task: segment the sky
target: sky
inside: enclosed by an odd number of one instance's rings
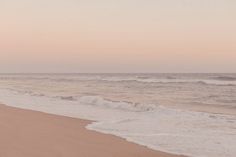
[[[43,72],[59,72],[94,73],[151,72],[228,72],[236,72],[236,0],[98,0],[5,0],[0,0],[0,73]]]

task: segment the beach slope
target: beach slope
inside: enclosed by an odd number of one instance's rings
[[[110,135],[106,135],[85,129],[85,126],[90,122],[88,121],[72,118],[54,115],[33,111],[26,110],[0,105],[0,156],[3,157],[176,157],[178,156],[151,150],[145,147],[130,143],[120,138]]]

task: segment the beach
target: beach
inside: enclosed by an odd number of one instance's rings
[[[0,37],[0,157],[175,157],[179,156],[192,157],[236,157],[236,23],[236,0],[116,0],[67,0],[0,0],[0,14],[1,18]]]
[[[236,146],[235,142],[236,134],[235,126],[236,122],[235,110],[236,74],[2,74],[0,77],[0,104],[4,104],[10,107],[15,107],[18,114],[23,111],[27,110],[27,114],[19,115],[4,111],[1,120],[11,121],[11,123],[4,122],[2,128],[12,128],[12,136],[9,136],[10,132],[7,129],[1,140],[7,137],[9,141],[2,144],[10,143],[9,137],[13,138],[11,144],[6,145],[11,149],[19,145],[23,147],[27,150],[37,150],[45,146],[45,150],[50,150],[56,149],[66,153],[71,152],[74,145],[82,145],[78,141],[90,146],[96,146],[94,149],[89,149],[89,153],[95,153],[98,145],[106,145],[114,147],[114,151],[133,153],[133,150],[123,150],[123,143],[128,143],[127,141],[134,143],[136,147],[147,150],[152,150],[164,152],[172,154],[179,154],[191,157],[235,157],[236,151]],[[57,145],[52,149],[51,146],[55,143],[44,144],[44,141],[39,143],[35,146],[14,143],[22,139],[36,142],[49,137],[54,141],[59,141],[64,145]],[[45,120],[31,119],[37,115],[45,115],[42,117],[54,117],[55,122],[64,126],[70,125],[70,127],[53,126],[56,125],[50,120]],[[114,138],[122,143],[122,146],[116,146],[112,143],[101,143],[106,139]],[[13,117],[20,122],[12,125],[12,118],[7,118],[3,116],[6,112],[9,117]],[[66,141],[70,141],[72,146],[68,145],[68,149],[63,150]],[[64,124],[61,119],[61,116],[69,121]],[[99,138],[93,136],[101,137],[101,141],[92,141]],[[22,138],[28,134],[32,137],[28,138]],[[30,118],[25,117],[31,112]],[[82,131],[76,130],[79,126]],[[26,120],[20,121],[24,116]],[[74,123],[70,122],[74,117]],[[65,142],[60,141],[62,137]],[[136,154],[143,154],[138,151]],[[2,110],[7,110],[5,106]],[[81,132],[85,133],[83,137]],[[70,137],[74,139],[66,139]],[[127,154],[129,157],[133,155]],[[79,136],[82,136],[81,141]],[[37,133],[39,129],[41,132]]]
[[[91,122],[89,121],[44,113],[35,111],[19,109],[17,108],[0,105],[0,140],[1,138],[0,147],[0,156],[5,157],[77,157],[145,157],[178,157],[177,155],[173,155],[166,153],[151,150],[145,147],[125,141],[125,140],[111,135],[107,135],[88,130],[84,127]]]

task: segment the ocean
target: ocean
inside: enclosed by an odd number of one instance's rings
[[[0,74],[0,103],[20,108],[35,110],[60,115],[90,120],[95,121],[86,127],[88,129],[118,136],[132,142],[146,146],[152,149],[195,157],[236,157],[236,74],[222,73],[213,74],[204,73],[188,74],[160,73],[154,74],[136,73],[134,74]]]

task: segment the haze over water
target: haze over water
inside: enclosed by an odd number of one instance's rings
[[[94,0],[56,0],[43,0],[39,1],[33,0],[4,0],[0,2],[0,16],[1,20],[0,37],[0,72],[34,72],[77,72],[110,72],[114,73],[123,72],[207,72],[235,72],[236,62],[235,63],[236,53],[236,2],[232,0],[140,0],[121,0],[117,1],[103,0],[98,1]]]

